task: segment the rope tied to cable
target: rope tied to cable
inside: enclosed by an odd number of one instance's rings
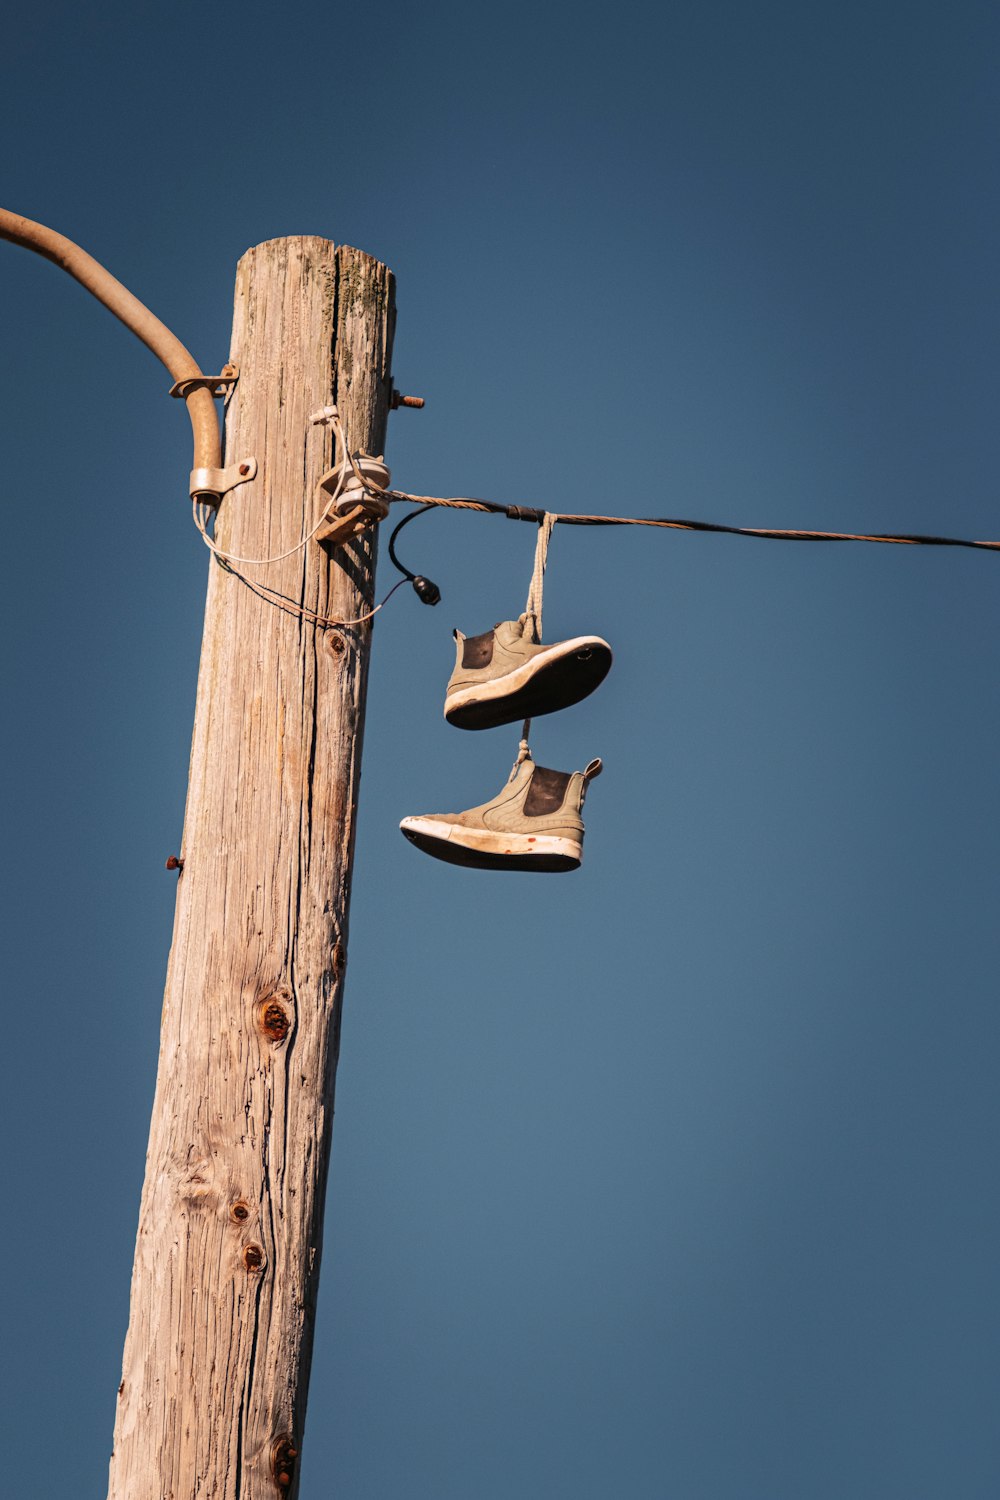
[[[537,644],[541,642],[544,577],[547,562],[548,550],[553,528],[557,519],[556,514],[545,512],[539,521],[531,582],[524,612],[526,623],[530,621],[533,641]]]
[[[526,605],[522,617],[526,632],[530,630],[530,636],[535,644],[541,644],[544,578],[552,532],[557,519],[556,513],[544,512],[539,519],[533,568]],[[529,718],[524,721],[515,769],[530,757],[529,737],[531,722]]]

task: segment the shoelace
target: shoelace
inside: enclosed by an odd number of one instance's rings
[[[533,569],[524,615],[526,623],[530,619],[533,639],[536,644],[541,643],[544,579],[549,545],[556,517],[553,513],[546,512],[539,521]],[[531,722],[529,718],[524,721],[514,772],[530,755],[529,739]]]

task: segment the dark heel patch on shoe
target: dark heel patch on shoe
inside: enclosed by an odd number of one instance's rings
[[[465,638],[463,645],[462,668],[469,670],[478,670],[489,666],[492,662],[494,642],[494,633],[492,630],[481,635]]]
[[[523,807],[524,816],[540,816],[556,812],[560,809],[564,801],[571,774],[550,770],[536,765]]]

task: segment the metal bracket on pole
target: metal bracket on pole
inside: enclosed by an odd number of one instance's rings
[[[259,468],[255,458],[251,457],[222,469],[210,468],[196,468],[191,471],[189,491],[192,499],[200,500],[217,505],[226,494],[236,487],[255,478]]]
[[[229,362],[218,376],[200,376],[190,377],[179,380],[170,388],[169,395],[175,398],[186,399],[191,392],[197,389],[207,389],[216,398],[228,397],[239,378],[239,366]]]
[[[316,541],[331,546],[342,545],[355,537],[388,514],[388,505],[381,511],[376,512],[371,506],[371,501],[353,506],[347,513],[333,515],[325,519],[315,534]]]

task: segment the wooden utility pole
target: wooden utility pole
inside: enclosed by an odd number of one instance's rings
[[[348,911],[371,627],[319,628],[297,610],[352,621],[372,607],[375,557],[371,531],[330,553],[314,542],[276,566],[237,568],[247,581],[211,562],[173,940],[164,999],[158,1076],[141,1205],[108,1500],[269,1500],[296,1495],[315,1313],[347,939]],[[217,536],[228,552],[264,558],[292,548],[316,518],[316,484],[332,461],[332,435],[308,422],[312,411],[337,403],[353,450],[384,450],[394,318],[393,279],[387,268],[357,251],[304,236],[267,242],[244,255],[237,272],[232,358],[241,372],[226,414],[226,464],[255,456],[260,474],[222,501]],[[258,579],[285,599],[291,610],[254,590]]]

